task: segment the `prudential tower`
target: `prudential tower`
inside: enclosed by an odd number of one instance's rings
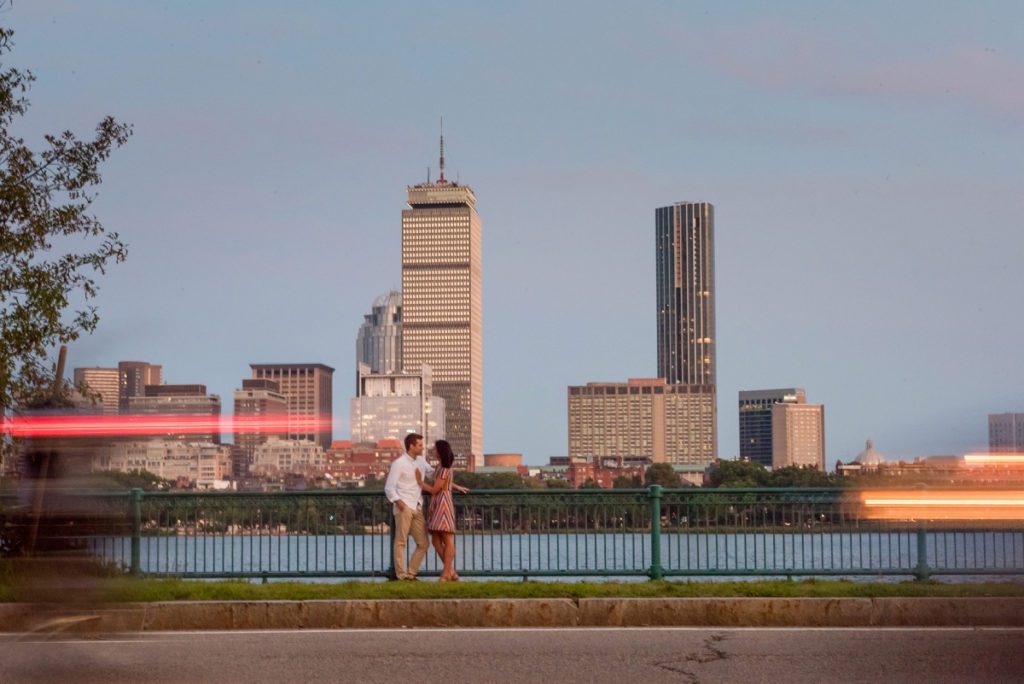
[[[444,398],[447,438],[456,454],[471,459],[475,466],[483,466],[482,365],[482,305],[481,222],[476,209],[476,199],[471,187],[445,179],[444,137],[440,141],[440,171],[438,180],[407,187],[407,209],[402,210],[402,238],[403,366],[406,371],[413,371],[425,364],[430,366],[433,376],[433,393]]]

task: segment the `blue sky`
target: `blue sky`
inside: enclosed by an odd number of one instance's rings
[[[101,280],[99,331],[71,348],[71,366],[110,365],[124,358],[162,363],[167,382],[202,382],[229,402],[251,362],[325,362],[335,367],[335,437],[347,436],[355,334],[374,297],[400,284],[400,218],[406,187],[436,170],[438,117],[445,117],[448,174],[474,187],[484,228],[484,451],[521,451],[532,464],[566,452],[566,386],[656,375],[653,209],[678,201],[711,201],[716,207],[719,454],[736,455],[738,390],[800,385],[826,408],[827,461],[853,457],[869,436],[890,457],[963,452],[987,445],[987,413],[1024,410],[1020,265],[1024,256],[1024,9],[1018,3],[864,2],[825,9],[821,3],[274,3],[17,2],[0,19],[15,29],[16,46],[5,62],[31,68],[38,75],[26,138],[65,128],[84,134],[106,113],[135,124],[135,136],[110,160],[96,213],[131,244],[129,258]]]

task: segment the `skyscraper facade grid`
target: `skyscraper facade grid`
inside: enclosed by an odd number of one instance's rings
[[[73,372],[74,384],[78,387],[82,387],[90,394],[90,398],[98,400],[103,414],[118,414],[120,410],[120,374],[118,368],[94,368],[75,368]]]
[[[1000,414],[989,414],[989,447],[991,452],[1024,452],[1024,413],[1004,413]]]
[[[716,358],[714,250],[714,207],[708,202],[682,202],[655,209],[657,341],[657,374],[670,384],[704,388],[714,405],[716,397]],[[715,410],[708,444],[696,451],[715,457],[717,449],[717,410]]]
[[[320,363],[301,363],[296,364],[250,364],[253,379],[268,379],[278,384],[280,394],[285,397],[290,424],[288,439],[314,441],[325,450],[331,447],[333,420],[332,383],[334,368]],[[310,421],[319,421],[320,430],[309,430]]]
[[[161,385],[163,379],[161,366],[137,361],[122,361],[118,363],[119,381],[119,404],[120,412],[124,413],[128,412],[130,397],[144,397],[146,385]]]
[[[714,266],[714,208],[709,202],[698,203],[680,203],[656,209],[656,250],[658,375],[671,384],[716,385]]]
[[[482,367],[482,313],[481,222],[477,212],[475,195],[469,187],[445,180],[443,173],[443,145],[442,141],[442,171],[438,180],[406,188],[408,208],[402,211],[402,355],[404,368],[420,368],[425,365],[432,369],[433,394],[445,400],[445,432],[454,452],[462,456],[472,455],[477,466],[483,464]]]

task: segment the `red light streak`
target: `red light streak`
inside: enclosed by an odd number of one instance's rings
[[[16,417],[0,421],[0,428],[14,437],[104,437],[176,434],[231,433],[313,433],[331,430],[331,417],[306,417],[277,415],[251,416],[155,415],[98,415],[94,416],[48,416]]]

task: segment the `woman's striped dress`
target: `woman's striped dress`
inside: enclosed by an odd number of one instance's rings
[[[451,468],[438,467],[435,471],[434,478],[435,483],[445,478],[445,486],[430,498],[429,515],[427,526],[429,531],[446,532],[455,532],[455,514],[451,491],[453,473]]]

